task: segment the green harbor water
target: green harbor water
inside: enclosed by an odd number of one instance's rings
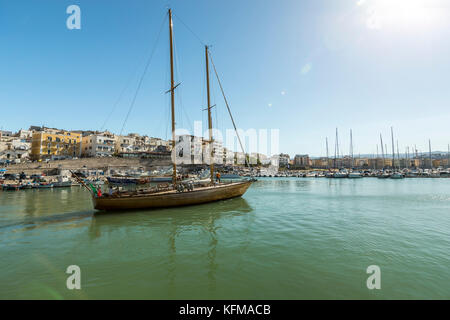
[[[88,192],[81,188],[0,192],[0,299],[338,299],[450,299],[450,179],[414,179],[396,180],[368,178],[359,179],[263,178],[254,184],[242,198],[193,207],[110,214],[94,214]],[[68,290],[66,269],[70,264],[81,267],[81,290]],[[381,268],[381,290],[368,290],[366,268],[375,264]]]

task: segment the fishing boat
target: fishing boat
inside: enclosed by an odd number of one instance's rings
[[[91,193],[94,206],[95,209],[103,211],[155,208],[161,208],[201,204],[233,198],[242,196],[248,189],[255,180],[253,179],[236,182],[225,182],[219,183],[214,180],[214,156],[212,145],[214,141],[213,137],[212,124],[210,91],[209,74],[209,62],[211,58],[208,47],[209,46],[205,46],[207,103],[209,135],[210,155],[210,179],[207,184],[195,185],[189,182],[185,183],[177,179],[177,163],[173,159],[171,184],[160,185],[151,189],[140,191],[127,191],[107,193],[96,192],[90,188],[81,179],[80,181]],[[175,89],[179,86],[175,84],[174,75],[174,64],[172,10],[168,9],[169,23],[170,70],[170,85],[171,103],[172,141],[172,150],[176,150],[175,105]],[[218,75],[213,64],[214,70],[235,130],[237,133],[237,129],[233,118]]]

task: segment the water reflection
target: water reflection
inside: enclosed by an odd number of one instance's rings
[[[93,217],[93,214],[90,210],[86,212],[74,212],[38,217],[28,217],[22,220],[23,221],[13,222],[8,224],[4,224],[0,226],[0,230],[4,229],[17,228],[22,228],[25,230],[32,230],[36,228],[43,227],[53,224],[57,224],[75,221]]]
[[[124,213],[107,213],[95,214],[92,218],[89,230],[89,235],[92,240],[97,240],[105,234],[113,233],[126,226],[139,224],[149,235],[153,231],[146,228],[158,230],[161,226],[164,230],[168,230],[167,237],[168,244],[167,265],[168,293],[170,297],[176,297],[176,287],[177,265],[179,268],[179,261],[177,264],[177,240],[184,232],[189,233],[194,227],[201,228],[209,237],[205,259],[207,266],[207,270],[208,288],[210,292],[214,292],[216,288],[216,276],[218,265],[216,261],[217,251],[217,247],[219,243],[219,239],[217,232],[220,227],[217,224],[223,220],[241,216],[250,213],[253,209],[244,198],[236,198],[223,201],[201,205],[178,208],[174,208]],[[247,234],[251,228],[248,224],[244,229]],[[249,223],[249,219],[245,221]]]

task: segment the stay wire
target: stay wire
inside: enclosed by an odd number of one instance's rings
[[[151,62],[153,57],[162,32],[163,27],[165,22],[168,17],[168,15],[166,15],[161,24],[156,41],[146,65],[143,73],[139,81],[139,83],[135,93],[131,104],[123,124],[120,133],[121,136],[122,134],[125,126],[131,112],[133,108],[138,94],[146,74]]]

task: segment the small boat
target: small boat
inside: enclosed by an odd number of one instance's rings
[[[88,182],[96,186],[103,185],[105,184],[104,180],[98,179],[94,180]]]
[[[392,179],[403,179],[406,177],[400,172],[395,172],[389,177]]]
[[[309,172],[304,176],[307,177],[315,177],[313,178],[317,177],[317,173],[315,172]]]
[[[379,174],[378,173],[377,178],[382,179],[386,179],[391,177],[391,174],[387,172],[383,172]]]
[[[21,185],[21,189],[31,189],[33,188],[33,184],[29,182],[25,184],[23,184]]]
[[[70,187],[72,186],[72,182],[68,177],[62,176],[58,176],[58,181],[54,182],[53,183],[53,187],[57,188],[66,187]]]
[[[364,176],[360,173],[362,172],[351,172],[348,174],[348,178],[353,179],[357,178],[361,178]]]
[[[224,173],[226,174],[222,174],[221,177],[223,179],[238,179],[242,177],[238,174],[232,173]]]
[[[40,184],[36,187],[40,189],[43,188],[53,188],[53,184],[51,183],[42,183],[44,182],[40,183],[38,183]]]
[[[349,174],[346,170],[342,170],[340,171],[335,173],[333,177],[336,178],[347,178]]]
[[[145,184],[150,182],[152,180],[143,178],[123,177],[107,177],[107,180],[109,184]],[[96,184],[104,184],[104,180],[97,180],[93,181],[88,181],[89,183]],[[159,181],[157,182],[161,182],[163,181]]]
[[[2,187],[4,191],[16,191],[20,189],[21,189],[21,185],[19,184],[4,184]]]
[[[149,178],[150,180],[150,182],[156,182],[154,183],[165,182],[170,182],[172,181],[172,177],[170,176],[153,176]]]
[[[326,178],[333,178],[334,177],[334,173],[332,172],[326,172],[325,175]]]
[[[433,178],[440,178],[441,174],[439,171],[434,171],[430,173],[430,177]]]

